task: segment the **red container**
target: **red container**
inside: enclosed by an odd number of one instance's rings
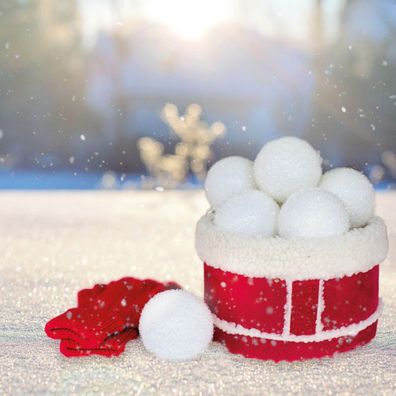
[[[290,361],[334,355],[367,343],[375,336],[381,308],[378,291],[379,263],[385,258],[388,247],[386,228],[382,220],[376,216],[366,227],[352,230],[345,235],[319,239],[294,239],[249,237],[224,232],[213,225],[213,213],[208,213],[198,222],[196,236],[196,247],[199,255],[204,262],[205,299],[214,316],[215,328],[215,340],[222,342],[230,351],[251,358],[279,361],[284,360]]]

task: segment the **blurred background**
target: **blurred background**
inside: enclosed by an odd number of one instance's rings
[[[0,189],[56,189],[193,188],[200,185],[210,164],[224,156],[241,155],[253,159],[265,141],[285,135],[294,135],[307,139],[325,157],[325,168],[348,166],[363,170],[378,188],[396,187],[396,4],[394,0],[279,0],[275,1],[235,0],[0,0]]]

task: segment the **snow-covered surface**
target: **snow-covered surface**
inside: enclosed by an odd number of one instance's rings
[[[389,230],[390,248],[388,258],[381,269],[381,295],[385,303],[377,337],[367,346],[331,359],[314,360],[297,363],[277,363],[251,360],[228,353],[222,346],[214,344],[197,360],[179,363],[162,361],[147,352],[140,341],[129,342],[125,354],[113,359],[97,357],[67,359],[59,354],[57,342],[46,337],[42,329],[46,321],[75,304],[76,292],[97,282],[106,282],[126,275],[176,280],[189,290],[202,295],[203,270],[194,248],[195,223],[208,206],[202,192],[83,192],[1,193],[0,198],[0,394],[187,394],[251,394],[396,394],[396,388],[396,268],[396,193],[381,193],[377,195],[377,213],[385,219]]]

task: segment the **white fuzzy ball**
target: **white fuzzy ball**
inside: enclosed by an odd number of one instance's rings
[[[232,156],[223,159],[215,163],[210,169],[207,175],[205,183],[205,190],[207,198],[212,207],[215,207],[227,198],[236,193],[242,192],[242,191],[256,188],[253,173],[253,162],[244,158],[236,156]]]
[[[139,331],[144,345],[146,349],[158,357],[167,360],[188,360],[196,357],[205,351],[212,339],[213,335],[213,319],[210,311],[204,302],[195,296],[183,290],[169,290],[160,293],[151,298],[145,306],[142,312],[139,324]]]
[[[286,238],[318,238],[344,234],[349,230],[350,224],[348,214],[341,200],[331,193],[325,190],[318,188],[310,188],[293,193],[282,207],[278,217],[278,225],[279,235]]]
[[[268,142],[261,150],[257,156],[254,163],[254,173],[256,182],[260,189],[265,192],[279,202],[283,202],[293,193],[301,189],[317,186],[322,174],[321,164],[322,160],[319,154],[310,144],[303,140],[295,137],[284,137],[279,139]]]
[[[375,204],[375,194],[374,189],[369,180],[362,173],[350,168],[336,168],[324,174],[320,184],[321,187],[331,192],[339,198],[344,204],[349,215],[352,227],[360,227],[366,225],[369,220],[373,217]]]
[[[216,210],[214,217],[214,224],[218,227],[226,231],[249,235],[258,235],[266,237],[271,237],[276,233],[277,225],[277,217],[279,212],[279,208],[277,204],[271,197],[260,191],[254,190],[250,190],[231,197],[222,203]]]

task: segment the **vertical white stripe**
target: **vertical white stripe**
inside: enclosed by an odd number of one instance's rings
[[[323,290],[324,282],[323,280],[319,280],[319,284],[318,299],[317,308],[316,327],[316,334],[321,333],[323,329],[322,319],[321,317],[324,309],[324,305]]]
[[[284,310],[284,322],[283,335],[285,336],[290,335],[291,312],[292,302],[292,285],[293,281],[287,280],[286,283],[286,302]]]

